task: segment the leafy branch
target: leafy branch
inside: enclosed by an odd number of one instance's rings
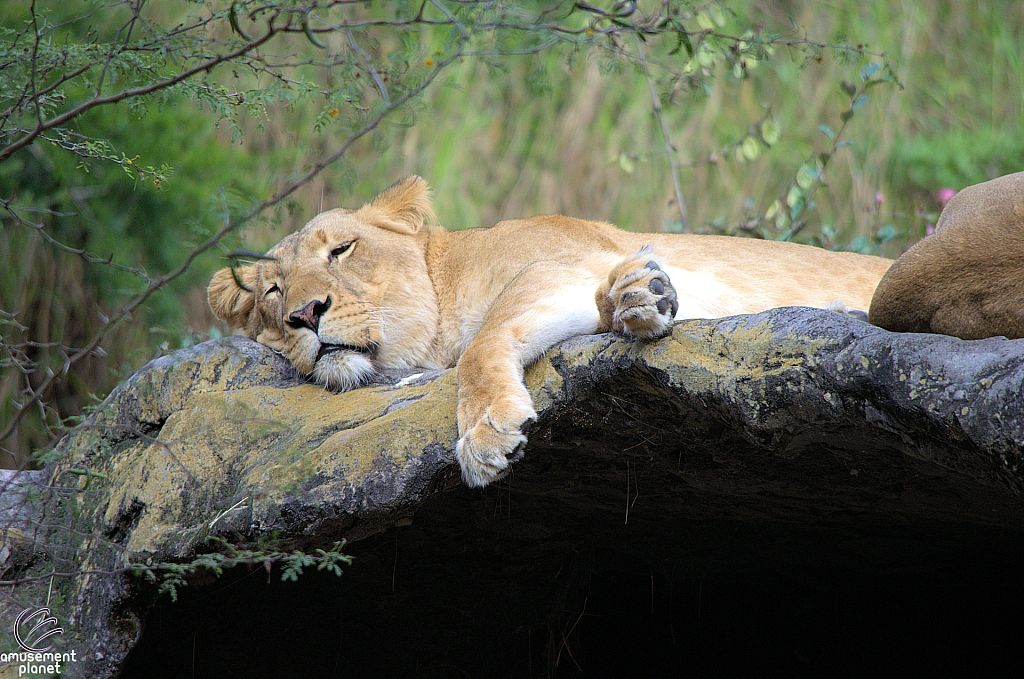
[[[848,80],[841,81],[840,88],[849,98],[849,107],[840,114],[841,125],[837,131],[824,124],[817,127],[830,141],[829,149],[817,155],[813,162],[802,164],[788,187],[785,198],[776,200],[764,214],[764,221],[774,221],[775,227],[782,230],[774,240],[791,240],[809,223],[803,218],[807,210],[815,206],[813,198],[819,187],[825,184],[825,173],[830,163],[839,150],[854,143],[842,138],[855,114],[868,100],[868,91],[872,88],[885,83],[901,85],[888,66],[872,61],[860,71],[861,84],[858,86]]]
[[[172,601],[176,601],[179,588],[187,586],[188,578],[203,572],[208,572],[219,578],[226,570],[240,566],[261,566],[267,571],[268,582],[274,565],[281,565],[281,581],[296,581],[305,569],[315,566],[317,571],[326,571],[341,577],[342,567],[351,565],[353,557],[344,554],[345,540],[336,542],[327,550],[318,548],[309,553],[298,550],[283,551],[272,547],[265,549],[241,549],[216,536],[209,536],[205,544],[218,551],[206,552],[185,563],[160,562],[154,563],[131,563],[122,568],[105,570],[52,571],[36,575],[7,580],[0,580],[0,587],[18,585],[57,578],[65,578],[130,574],[158,585],[158,594],[168,594]]]
[[[345,540],[334,542],[330,550],[316,549],[310,554],[298,550],[282,551],[276,549],[264,550],[240,549],[219,537],[211,536],[206,540],[212,547],[222,550],[205,553],[186,563],[160,563],[154,564],[134,563],[121,570],[158,584],[158,594],[168,593],[172,601],[176,601],[178,588],[186,586],[189,577],[203,571],[209,572],[218,578],[226,570],[242,565],[261,566],[266,570],[269,581],[273,566],[279,564],[282,568],[281,581],[296,581],[306,568],[316,566],[316,570],[330,572],[339,577],[343,574],[341,567],[351,565],[353,557],[344,554]]]

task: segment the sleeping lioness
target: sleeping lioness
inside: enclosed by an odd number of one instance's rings
[[[337,209],[323,213],[273,247],[260,263],[217,272],[208,289],[209,302],[216,316],[263,344],[284,354],[299,371],[329,388],[344,390],[357,386],[377,368],[458,368],[457,455],[466,484],[481,487],[503,476],[524,445],[523,425],[536,416],[522,370],[551,346],[573,335],[613,331],[643,340],[665,336],[673,319],[710,318],[757,312],[784,305],[866,309],[878,281],[891,264],[890,260],[781,242],[713,236],[626,233],[609,224],[555,216],[501,222],[492,228],[450,232],[432,224],[433,214],[427,184],[417,176],[400,181],[357,210]]]

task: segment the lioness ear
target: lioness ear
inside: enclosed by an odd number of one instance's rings
[[[255,264],[235,268],[238,280],[230,267],[219,270],[214,276],[208,288],[208,302],[214,314],[234,328],[244,328],[255,303],[255,287],[258,282],[258,275]],[[241,287],[238,281],[242,282],[248,289]]]
[[[433,221],[435,217],[430,196],[430,190],[425,180],[418,176],[412,176],[397,182],[376,197],[372,201],[356,211],[355,216],[362,221],[383,228],[400,233],[412,234],[417,233],[426,221]]]

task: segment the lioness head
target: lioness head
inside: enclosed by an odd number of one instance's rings
[[[334,389],[347,389],[359,384],[377,368],[404,368],[419,365],[429,350],[438,326],[437,301],[424,258],[428,230],[421,227],[434,216],[426,183],[420,177],[413,177],[400,181],[357,210],[337,209],[322,213],[269,250],[267,259],[251,265],[222,269],[215,274],[208,288],[208,301],[216,316],[261,343],[284,354],[299,371],[321,384]]]

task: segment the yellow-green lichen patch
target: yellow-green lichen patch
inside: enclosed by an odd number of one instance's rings
[[[551,362],[550,358],[546,354],[526,370],[524,376],[526,385],[534,402],[534,407],[538,412],[550,407],[561,398],[564,387],[564,381]]]
[[[631,356],[634,352],[633,345],[641,342],[631,342],[618,335],[609,335],[599,341],[567,342],[549,350],[546,358],[558,353],[563,357],[566,363],[579,366],[591,365],[596,359],[600,357],[613,359],[620,356]]]
[[[211,512],[219,499],[212,494],[223,488],[233,470],[250,450],[264,446],[291,430],[295,416],[277,412],[262,412],[249,403],[247,390],[223,394],[194,394],[187,400],[183,409],[170,415],[154,441],[148,444],[141,443],[122,453],[110,469],[111,498],[104,518],[108,525],[116,523],[118,515],[135,502],[145,507],[130,538],[129,551],[157,551],[187,524],[183,512],[209,507]],[[193,498],[192,493],[202,494]]]
[[[317,476],[335,480],[334,487],[360,484],[382,458],[400,468],[410,465],[431,442],[455,440],[456,382],[454,370],[431,381],[404,387],[372,387],[336,394],[312,385],[281,387],[255,387],[230,391],[193,391],[187,394],[180,409],[169,414],[155,442],[137,444],[125,450],[109,465],[111,496],[104,517],[108,525],[116,523],[119,515],[135,502],[145,507],[130,537],[129,552],[159,552],[172,540],[181,538],[182,526],[199,525],[213,517],[226,497],[249,496],[255,505],[279,502],[283,497],[313,487]]]
[[[316,477],[333,478],[332,488],[359,483],[374,471],[379,460],[387,460],[400,469],[414,462],[429,443],[437,441],[453,441],[457,433],[455,422],[456,384],[454,372],[449,372],[430,382],[396,389],[391,387],[374,387],[355,390],[303,405],[292,431],[268,454],[254,451],[246,462],[242,486],[253,488],[260,503],[273,502],[306,486],[315,486],[311,492],[320,494],[320,485],[312,483]],[[403,406],[391,408],[400,399]]]
[[[708,390],[717,388],[722,379],[763,384],[767,377],[812,366],[816,352],[826,344],[826,340],[791,336],[780,339],[765,320],[733,325],[726,329],[712,321],[693,321],[676,326],[670,337],[651,345],[644,350],[642,358],[650,367],[664,369],[692,389]]]
[[[166,365],[155,364],[129,381],[125,388],[138,400],[138,417],[141,421],[152,422],[160,421],[173,412],[183,407],[187,399],[192,395],[211,392],[222,393],[229,390],[232,384],[241,376],[249,383],[269,382],[280,377],[280,368],[271,364],[249,360],[229,346],[222,346],[195,359],[188,359],[172,362],[165,356]]]

